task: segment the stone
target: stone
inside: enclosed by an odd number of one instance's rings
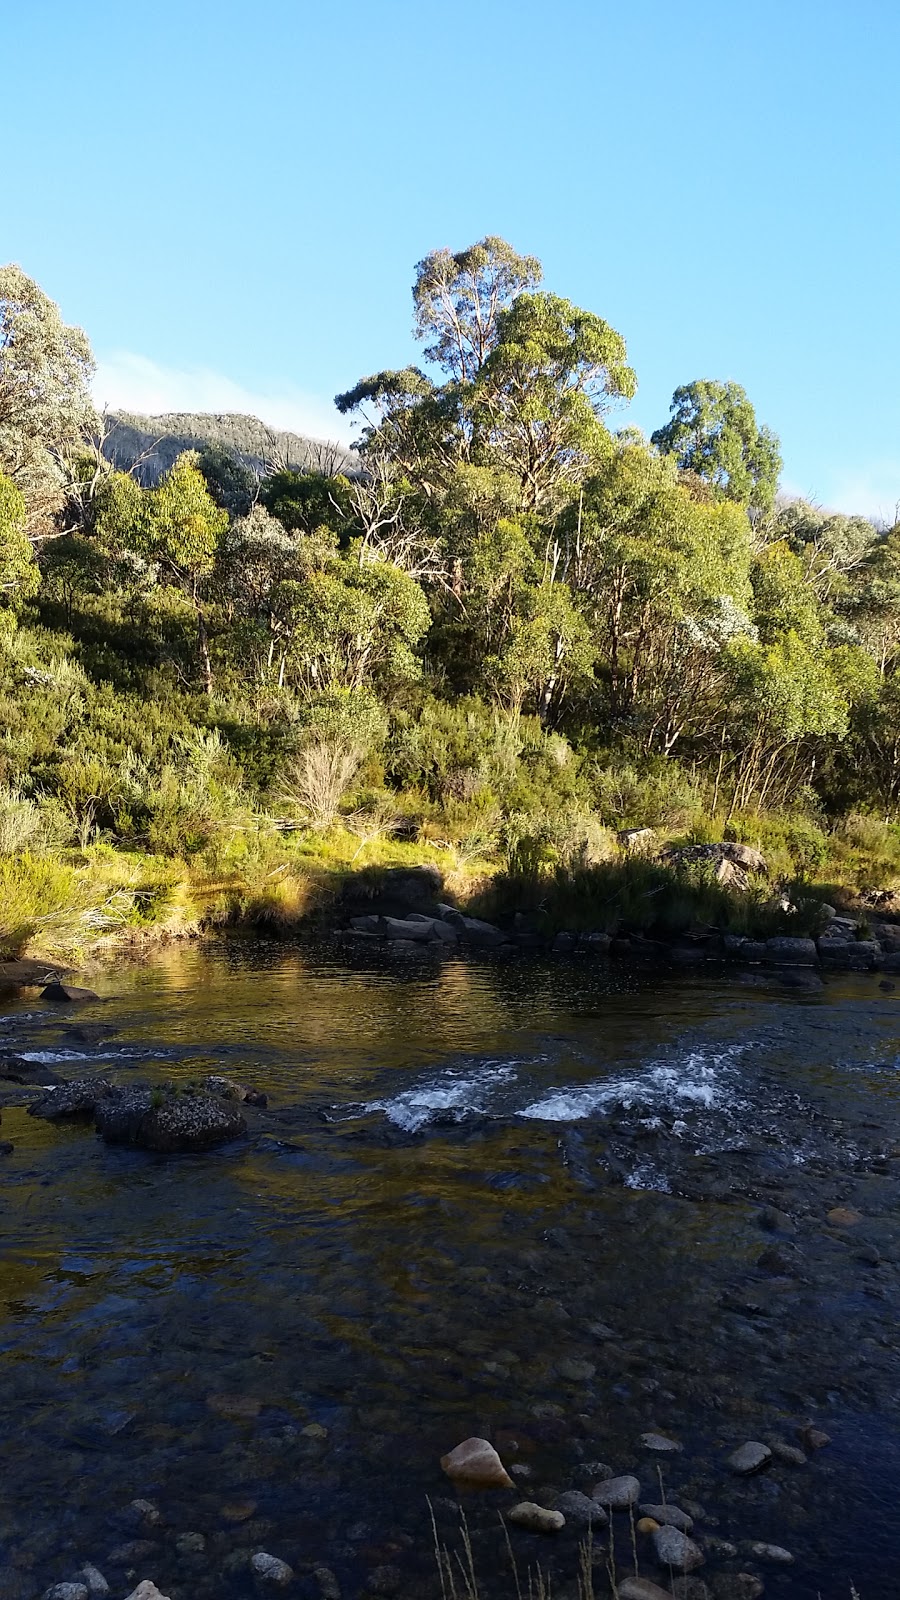
[[[639,854],[646,853],[652,849],[656,838],[656,830],[650,827],[620,830],[617,835],[617,840],[621,848],[628,854]]]
[[[82,1574],[92,1600],[106,1600],[110,1593],[110,1587],[104,1575],[93,1565],[89,1563],[82,1568]]]
[[[385,1596],[391,1596],[397,1593],[401,1586],[402,1576],[399,1568],[393,1565],[382,1565],[372,1570],[368,1575],[367,1584],[368,1590],[375,1594]]]
[[[314,1567],[314,1573],[322,1600],[341,1600],[341,1589],[336,1576],[332,1569],[324,1565]]]
[[[705,1563],[705,1557],[699,1546],[680,1530],[669,1525],[659,1526],[652,1537],[655,1554],[660,1564],[677,1572],[690,1573]]]
[[[209,1092],[222,1098],[265,1108],[269,1102],[266,1094],[247,1085],[213,1074],[206,1079],[206,1087]]]
[[[30,1061],[12,1052],[2,1051],[0,1055],[0,1080],[24,1084],[34,1084],[44,1087],[60,1087],[64,1081],[44,1063]]]
[[[640,1484],[637,1478],[630,1475],[623,1475],[605,1480],[595,1485],[592,1491],[592,1498],[604,1506],[612,1510],[626,1510],[637,1502],[640,1496]]]
[[[794,1564],[794,1557],[792,1553],[780,1546],[763,1542],[749,1542],[744,1547],[748,1553],[756,1559],[782,1565]]]
[[[178,1554],[185,1555],[202,1554],[206,1547],[206,1540],[204,1535],[198,1532],[187,1531],[178,1535],[175,1541],[175,1547]]]
[[[48,1091],[28,1107],[28,1114],[42,1120],[88,1119],[94,1116],[99,1102],[112,1092],[110,1084],[102,1078],[96,1078],[72,1080]]]
[[[41,992],[41,998],[56,1003],[84,1003],[99,1000],[99,995],[88,989],[62,983],[58,980],[54,980],[43,988]]]
[[[769,1447],[760,1441],[748,1441],[729,1455],[726,1463],[732,1472],[738,1475],[745,1476],[758,1472],[772,1461],[772,1452]]]
[[[138,1088],[113,1089],[96,1103],[95,1118],[98,1131],[107,1143],[128,1145],[161,1153],[195,1152],[210,1149],[246,1134],[246,1120],[231,1102],[224,1103],[208,1094],[170,1093]]]
[[[248,1498],[225,1503],[221,1508],[221,1516],[223,1520],[233,1524],[240,1524],[247,1521],[255,1515],[257,1508],[257,1501]]]
[[[480,919],[465,916],[458,911],[444,917],[445,922],[456,930],[458,936],[463,942],[479,946],[489,947],[506,942],[506,935],[496,926]]]
[[[759,1256],[756,1263],[758,1269],[771,1276],[797,1276],[801,1268],[802,1256],[797,1246],[789,1242],[782,1242],[767,1247]]]
[[[254,1577],[261,1582],[274,1587],[286,1587],[293,1579],[293,1570],[286,1562],[266,1552],[258,1551],[251,1556],[250,1566]]]
[[[130,1501],[130,1508],[146,1526],[159,1526],[162,1521],[162,1515],[157,1505],[153,1502],[146,1499],[138,1498]]]
[[[839,1206],[831,1209],[827,1214],[826,1219],[831,1226],[842,1228],[854,1227],[863,1221],[863,1217],[861,1213],[850,1207]]]
[[[644,1449],[661,1454],[674,1454],[682,1452],[683,1448],[682,1444],[669,1436],[652,1431],[641,1434],[639,1443]]]
[[[810,1424],[806,1424],[797,1430],[797,1437],[805,1450],[812,1452],[825,1448],[831,1442],[830,1435]]]
[[[641,1503],[638,1508],[642,1516],[655,1520],[658,1524],[672,1526],[689,1535],[693,1531],[694,1523],[692,1517],[678,1507],[668,1504],[657,1504]]]
[[[807,1465],[807,1456],[801,1449],[779,1439],[771,1439],[769,1442],[774,1456],[779,1461],[786,1464],[799,1467]]]
[[[773,964],[784,964],[798,966],[810,966],[816,964],[818,953],[814,939],[785,936],[769,938],[765,941],[766,953],[766,960]]]
[[[151,1580],[142,1580],[126,1599],[128,1600],[168,1600]]]
[[[71,1582],[62,1582],[51,1587],[46,1592],[43,1600],[89,1600],[89,1592],[86,1584]]]
[[[568,1522],[577,1527],[606,1527],[608,1523],[607,1513],[597,1501],[577,1490],[563,1492],[556,1500],[556,1509],[560,1511]]]
[[[670,1591],[643,1577],[628,1576],[618,1582],[617,1591],[618,1600],[672,1600]]]
[[[516,1505],[507,1514],[507,1520],[528,1531],[547,1534],[559,1532],[565,1525],[565,1516],[559,1510],[548,1510],[532,1502],[525,1501]]]
[[[494,1448],[488,1441],[478,1437],[470,1437],[441,1458],[441,1467],[448,1476],[455,1481],[482,1488],[499,1487],[513,1487],[512,1482]]]
[[[561,931],[555,935],[551,945],[551,951],[558,954],[565,953],[571,953],[579,946],[579,937],[575,932]]]
[[[109,1552],[108,1560],[111,1564],[129,1567],[151,1557],[159,1555],[160,1546],[152,1540],[139,1539],[126,1542],[115,1547]]]
[[[206,1406],[217,1415],[239,1420],[253,1420],[258,1416],[263,1404],[257,1397],[245,1394],[233,1394],[213,1393],[206,1396]]]
[[[660,1524],[653,1518],[649,1516],[643,1516],[636,1522],[636,1532],[645,1536],[653,1533],[659,1528]]]
[[[764,1583],[756,1575],[744,1572],[716,1574],[710,1579],[714,1600],[757,1600],[764,1594]]]
[[[566,1359],[559,1363],[558,1370],[560,1376],[568,1381],[577,1382],[586,1382],[595,1376],[596,1368],[591,1362],[574,1359]]]
[[[673,1600],[711,1600],[710,1593],[706,1583],[697,1577],[685,1576],[674,1577],[672,1584],[672,1590]]]
[[[382,932],[385,937],[392,940],[408,940],[412,942],[431,943],[438,937],[434,931],[434,923],[431,919],[415,920],[411,918],[400,919],[387,916],[381,918]]]

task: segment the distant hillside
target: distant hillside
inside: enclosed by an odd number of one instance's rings
[[[107,459],[120,470],[129,470],[145,486],[153,485],[182,452],[213,444],[221,445],[259,476],[284,468],[356,476],[359,471],[358,458],[341,445],[271,428],[255,417],[239,414],[208,414],[176,413],[148,416],[121,411],[107,415],[108,431],[102,448]]]

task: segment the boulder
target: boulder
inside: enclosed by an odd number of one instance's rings
[[[292,1568],[284,1561],[266,1552],[260,1551],[253,1554],[250,1564],[254,1577],[260,1582],[273,1587],[284,1587],[292,1582],[294,1575]]]
[[[796,966],[810,966],[816,964],[818,953],[814,939],[788,936],[768,938],[765,942],[765,959],[772,964],[782,964]]]
[[[652,850],[656,839],[656,830],[648,827],[620,830],[617,834],[617,840],[621,848],[628,854],[644,854]]]
[[[129,1145],[162,1153],[202,1151],[237,1138],[246,1132],[246,1121],[233,1103],[224,1103],[208,1094],[164,1094],[144,1088],[124,1088],[110,1091],[96,1103],[95,1117],[98,1131],[107,1143]]]
[[[687,1513],[676,1506],[665,1504],[657,1504],[641,1503],[638,1508],[642,1517],[648,1517],[661,1526],[672,1526],[687,1534],[692,1533],[694,1524],[693,1520]]]
[[[209,1092],[221,1098],[264,1108],[269,1104],[266,1094],[247,1085],[213,1074],[206,1079],[206,1087]]]
[[[747,1543],[744,1547],[749,1555],[758,1560],[770,1562],[774,1564],[785,1565],[793,1564],[794,1560],[793,1554],[784,1548],[776,1545],[757,1541]]]
[[[561,1493],[556,1502],[556,1509],[560,1511],[568,1522],[577,1527],[607,1527],[609,1519],[605,1510],[597,1501],[577,1490]]]
[[[407,940],[411,942],[429,943],[435,941],[432,919],[417,920],[385,916],[380,919],[382,935],[390,940]]]
[[[592,931],[579,934],[579,946],[594,954],[600,955],[608,953],[611,943],[611,936],[605,931]]]
[[[127,1600],[168,1600],[151,1580],[142,1580],[127,1598]]]
[[[623,1475],[605,1480],[595,1485],[592,1491],[592,1497],[603,1506],[613,1510],[625,1510],[638,1502],[640,1495],[640,1482],[632,1475]]]
[[[55,979],[41,990],[41,999],[57,1003],[82,1003],[99,1000],[99,996],[94,991],[67,984]]]
[[[458,912],[445,915],[444,922],[454,928],[462,941],[472,945],[488,947],[506,942],[506,935],[496,926],[480,919],[466,916]]]
[[[471,1436],[441,1458],[441,1467],[451,1479],[469,1486],[482,1488],[501,1487],[512,1487],[513,1483],[494,1448],[487,1440]]]
[[[772,1461],[772,1452],[769,1447],[760,1441],[748,1441],[729,1455],[726,1463],[732,1472],[742,1477],[759,1471]]]
[[[706,1559],[699,1546],[680,1530],[670,1525],[662,1525],[652,1534],[652,1541],[657,1560],[664,1566],[681,1573],[688,1573],[703,1565]]]
[[[507,1513],[507,1520],[528,1531],[546,1534],[558,1532],[565,1526],[565,1517],[560,1511],[546,1509],[532,1502],[520,1502]]]
[[[104,1078],[95,1078],[72,1080],[50,1089],[28,1107],[28,1114],[42,1120],[56,1121],[67,1119],[88,1119],[94,1116],[99,1102],[112,1093],[111,1085]]]
[[[0,1080],[24,1084],[35,1084],[46,1087],[60,1086],[64,1081],[45,1064],[28,1060],[11,1052],[0,1052]]]
[[[758,940],[754,940],[740,935],[726,934],[723,938],[723,952],[727,958],[753,964],[760,963],[766,959],[766,942]]]
[[[106,1600],[110,1593],[110,1586],[105,1577],[96,1566],[89,1563],[82,1568],[82,1574],[92,1600]]]
[[[823,963],[829,967],[845,970],[861,971],[872,970],[881,963],[882,953],[880,945],[874,941],[842,940],[819,938],[818,943],[818,950]]]

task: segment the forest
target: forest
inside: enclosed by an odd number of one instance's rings
[[[365,376],[335,401],[359,426],[354,452],[325,452],[305,471],[272,454],[253,463],[215,440],[179,454],[154,478],[116,453],[114,431],[91,403],[91,345],[18,266],[0,268],[0,942],[6,952],[73,947],[162,927],[244,920],[285,931],[300,922],[346,874],[400,861],[434,861],[460,899],[501,910],[523,905],[607,925],[624,914],[623,881],[641,870],[622,853],[622,830],[651,828],[658,844],[733,839],[763,849],[777,878],[803,892],[854,893],[900,882],[900,529],[779,495],[780,443],[735,381],[687,381],[649,440],[621,419],[637,383],[623,336],[599,316],[542,287],[541,263],[492,236],[458,253],[435,249],[414,268],[413,315],[422,364]],[[694,866],[678,887],[676,917],[746,918]],[[761,885],[749,902],[762,915],[772,890]]]

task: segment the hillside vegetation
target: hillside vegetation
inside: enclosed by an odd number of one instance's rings
[[[91,347],[18,267],[0,271],[0,947],[70,950],[106,938],[241,918],[288,930],[325,899],[344,873],[391,861],[433,860],[460,898],[512,911],[519,904],[577,921],[653,923],[663,904],[616,842],[622,828],[654,828],[657,842],[733,839],[761,847],[796,902],[896,884],[900,870],[900,530],[778,498],[780,446],[737,383],[700,380],[676,390],[669,419],[647,440],[615,419],[637,384],[622,336],[599,316],[541,288],[541,264],[489,238],[462,252],[433,251],[415,269],[414,312],[423,365],[372,374],[336,399],[362,423],[358,451],[305,454],[311,443],[239,417],[96,418],[90,405]],[[669,920],[771,918],[771,888],[732,903],[694,866],[672,875]]]

